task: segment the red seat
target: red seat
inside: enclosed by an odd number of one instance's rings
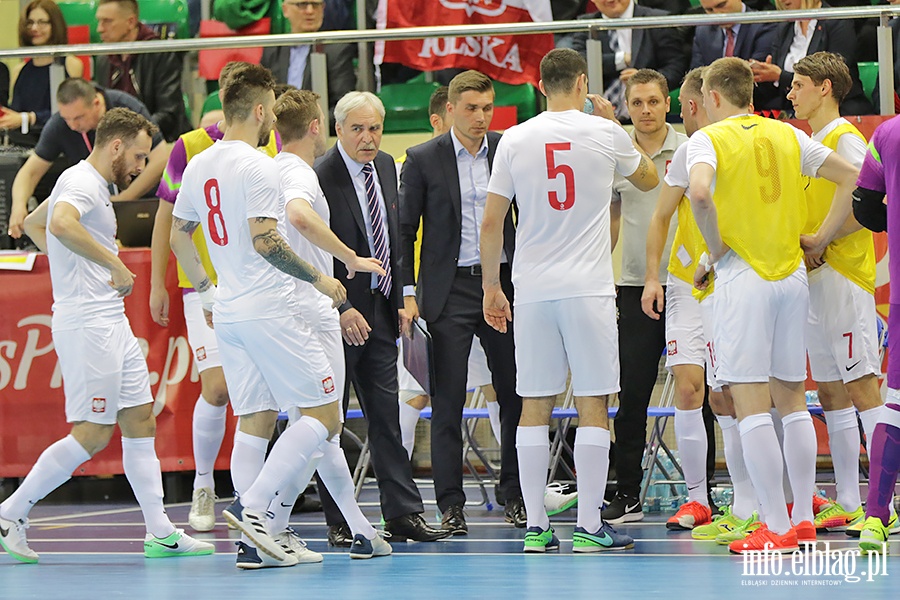
[[[198,51],[199,76],[208,80],[217,80],[223,66],[232,61],[242,61],[255,64],[259,64],[262,54],[262,47],[255,48],[243,48],[204,50]],[[233,30],[227,27],[223,22],[212,20],[201,21],[199,34],[201,38],[238,36],[247,35],[265,35],[270,33],[270,19],[267,17],[239,30]]]
[[[90,26],[86,25],[72,25],[67,27],[68,41],[69,44],[85,44],[90,43]],[[84,73],[83,78],[87,80],[91,79],[92,66],[91,57],[84,55],[76,56],[84,64]]]

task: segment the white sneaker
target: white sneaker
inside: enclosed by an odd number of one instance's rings
[[[367,559],[382,556],[387,556],[392,554],[392,547],[380,534],[376,533],[375,539],[369,540],[361,534],[355,535],[351,545],[351,549],[349,554],[351,559]]]
[[[200,488],[193,491],[192,502],[188,520],[189,524],[195,531],[202,532],[211,531],[215,526],[215,495],[212,489],[208,488]]]
[[[230,506],[223,510],[223,517],[251,539],[258,550],[278,561],[284,561],[287,555],[283,546],[274,540],[267,530],[266,523],[267,518],[265,512],[257,512],[251,509],[244,508],[239,497]]]
[[[544,506],[549,517],[553,516],[569,509],[577,504],[577,492],[565,493],[567,486],[558,482],[551,482],[546,486],[544,496]]]
[[[274,537],[275,541],[290,550],[289,555],[293,555],[297,560],[298,563],[318,563],[323,561],[323,555],[313,551],[308,548],[305,542],[296,531],[289,527]]]
[[[286,558],[280,561],[270,557],[265,553],[258,552],[256,548],[249,545],[243,542],[237,542],[238,550],[236,562],[236,567],[240,569],[251,570],[266,568],[273,568],[294,566],[298,564],[297,559],[293,553],[286,553]]]
[[[215,549],[213,544],[195,539],[188,535],[181,529],[177,530],[165,538],[158,538],[149,533],[145,536],[144,547],[144,553],[146,558],[159,558],[212,555]]]
[[[28,545],[25,532],[28,527],[28,523],[27,519],[23,519],[15,521],[8,520],[0,517],[0,545],[14,558],[19,561],[32,564],[37,563],[39,559],[39,555],[32,550]]]

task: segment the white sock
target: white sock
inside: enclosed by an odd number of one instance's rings
[[[874,408],[859,412],[859,417],[862,424],[866,440],[867,455],[869,452],[869,445],[874,433],[874,430],[884,409],[883,404]]]
[[[784,497],[782,482],[784,464],[771,416],[767,413],[746,416],[738,425],[745,462],[762,508],[765,512],[767,525],[775,534],[782,535],[791,529],[791,525]]]
[[[846,510],[851,512],[859,508],[861,504],[859,485],[859,432],[855,408],[851,407],[844,409],[824,412],[829,438],[829,443],[834,467],[837,493],[837,502]]]
[[[227,406],[218,407],[210,404],[201,396],[195,404],[192,423],[193,451],[196,472],[193,489],[207,488],[214,489],[214,480],[213,473],[215,464],[225,432],[226,424]]]
[[[322,457],[322,452],[317,450],[311,457],[306,467],[296,481],[286,483],[284,488],[280,489],[272,500],[267,511],[268,517],[267,525],[271,533],[280,533],[289,527],[290,516],[298,498],[308,485]]]
[[[529,427],[517,426],[517,432],[516,443],[520,483],[527,515],[527,527],[533,527],[537,526],[546,531],[549,527],[549,518],[544,507],[543,498],[547,480],[550,459],[549,446],[549,426],[533,426]]]
[[[784,456],[784,430],[782,418],[777,409],[773,408],[768,412],[770,412],[780,448]],[[782,471],[782,488],[786,503],[790,504],[795,501],[791,484],[789,478],[788,469],[787,471],[786,464]]]
[[[579,426],[576,431],[574,447],[574,459],[577,476],[578,505],[577,516],[577,526],[582,527],[589,533],[597,532],[601,525],[600,509],[606,487],[609,466],[610,432],[605,428]]]
[[[815,476],[817,447],[816,436],[811,415],[804,407],[802,410],[786,415],[782,420],[784,428],[784,446],[783,450],[784,458],[790,478],[794,499],[794,503],[790,519],[796,524],[805,521],[813,521],[812,502],[812,497],[815,493]]]
[[[163,501],[163,489],[160,464],[155,449],[155,438],[130,438],[122,437],[122,461],[126,477],[140,506],[148,532],[158,538],[164,538],[172,534],[175,529],[165,512]]]
[[[498,445],[502,445],[500,413],[500,407],[499,402],[487,402],[486,405],[488,411],[491,428]]]
[[[231,460],[231,474],[235,494],[240,497],[250,488],[262,469],[269,440],[237,430],[235,435]]]
[[[44,450],[22,483],[14,493],[0,505],[0,515],[9,520],[16,520],[26,518],[34,504],[67,481],[76,468],[92,457],[72,435],[67,435]]]
[[[689,494],[688,501],[695,501],[708,507],[708,500],[706,474],[706,464],[708,444],[705,426],[702,414],[702,408],[691,410],[682,410],[675,408],[675,436],[681,462]]]
[[[361,534],[369,540],[374,539],[376,532],[361,511],[355,497],[355,489],[345,455],[336,436],[333,440],[327,442],[321,446],[322,458],[318,466],[318,472],[322,480],[354,535]]]
[[[295,424],[288,427],[278,439],[271,451],[254,483],[242,496],[243,507],[261,511],[266,510],[279,489],[285,488],[288,482],[296,482],[304,471],[310,459],[328,437],[328,429],[318,420],[309,416],[302,416]]]
[[[733,486],[733,494],[732,513],[738,518],[742,520],[749,518],[754,511],[758,510],[758,500],[745,463],[743,454],[740,434],[737,421],[734,417],[717,415],[716,418],[722,430],[726,463]]]
[[[410,460],[413,453],[415,442],[416,429],[421,411],[405,402],[401,401],[399,405],[399,414],[402,444],[407,451]]]

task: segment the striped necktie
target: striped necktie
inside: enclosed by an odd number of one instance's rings
[[[366,163],[362,169],[365,179],[365,189],[367,204],[372,225],[374,257],[380,261],[383,269],[387,272],[385,276],[379,276],[377,280],[377,288],[383,293],[386,298],[390,298],[391,286],[391,272],[386,232],[381,213],[381,208],[377,193],[373,167],[371,163]]]

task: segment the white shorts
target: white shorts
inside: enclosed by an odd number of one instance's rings
[[[667,346],[666,365],[667,370],[679,365],[695,365],[703,367],[706,359],[706,342],[703,332],[703,322],[700,304],[692,295],[692,286],[669,274],[666,285],[665,300],[665,322]]]
[[[836,271],[827,263],[809,274],[810,306],[807,333],[807,347],[811,373],[814,380],[820,382],[842,381],[847,383],[869,374],[880,374],[875,297]]]
[[[468,359],[467,376],[467,389],[471,390],[492,383],[492,376],[487,364],[487,358],[479,338],[474,336]],[[400,394],[400,401],[405,403],[418,396],[427,395],[420,385],[404,366],[403,361],[403,354],[401,350],[398,354],[398,382]],[[427,332],[427,324],[420,319],[419,323]]]
[[[717,362],[716,378],[726,383],[765,383],[772,377],[789,382],[806,381],[805,331],[809,308],[809,293],[805,267],[802,263],[794,273],[778,281],[764,280],[742,259],[731,250],[719,262],[717,269],[714,316],[715,324],[714,342]]]
[[[315,331],[314,333],[322,347],[329,365],[334,375],[334,381],[337,398],[342,399],[346,380],[346,372],[343,342],[340,329],[333,330]],[[295,407],[287,410],[290,425],[294,423],[302,416],[299,408]],[[340,421],[344,422],[343,410],[340,410]]]
[[[188,340],[194,354],[195,363],[199,373],[211,368],[221,367],[221,361],[219,357],[218,342],[214,330],[207,325],[198,292],[193,291],[183,294],[183,300],[184,318],[186,323]]]
[[[66,400],[65,409],[68,422],[84,421],[104,425],[116,424],[118,410],[140,406],[153,402],[146,360],[127,320],[123,319],[115,324],[73,330],[55,331],[52,335],[62,374]]]
[[[217,324],[215,329],[219,343],[221,359],[234,413],[239,416],[270,410],[287,410],[292,407],[311,408],[325,405],[343,398],[338,392],[333,373],[317,335],[313,334],[300,316],[291,316],[231,323]]]
[[[701,313],[703,325],[703,334],[705,343],[706,377],[707,384],[713,392],[722,392],[724,384],[716,376],[718,363],[715,351],[715,344],[714,340],[715,326],[714,312],[715,308],[715,294],[713,293],[704,298],[700,304]]]
[[[573,392],[577,396],[600,396],[619,392],[619,360],[615,297],[591,296],[522,304],[515,306],[515,353],[517,372],[517,393],[523,397],[538,397],[555,395],[565,391],[568,372],[571,368]]]

